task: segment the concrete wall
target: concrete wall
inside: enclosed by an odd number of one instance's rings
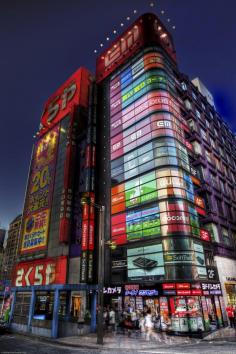
[[[69,272],[68,283],[71,284],[78,284],[80,279],[79,280],[80,274],[80,257],[76,257],[74,258],[70,258],[69,261]]]

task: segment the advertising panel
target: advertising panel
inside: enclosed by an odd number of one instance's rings
[[[66,282],[67,260],[67,256],[63,256],[56,258],[50,258],[28,262],[22,262],[16,265],[13,280],[13,286],[20,287],[38,285],[63,284],[67,283]]]
[[[141,75],[146,71],[153,68],[164,68],[164,63],[162,54],[155,52],[151,53],[144,54],[138,61],[137,61],[127,69],[123,71],[120,75],[116,76],[115,79],[111,80],[110,85],[110,97],[112,103],[112,98],[123,90],[134,80]]]
[[[159,210],[158,206],[149,208],[138,211],[132,211],[114,216],[112,217],[111,222],[111,230],[112,240],[116,242],[116,244],[123,244],[137,240],[160,235],[160,221]]]
[[[42,129],[40,130],[43,132],[48,129],[49,129],[52,124],[54,125],[56,124],[67,115],[70,113],[75,105],[80,105],[84,107],[88,107],[88,97],[91,74],[84,68],[80,68],[48,99],[45,105],[41,120]]]
[[[156,244],[154,245],[148,246],[130,249],[127,250],[127,255],[128,259],[127,263],[128,273],[128,279],[132,280],[139,279],[144,279],[148,280],[155,279],[160,279],[164,276],[165,272],[164,267],[164,262],[162,248],[162,244]]]
[[[48,231],[50,214],[51,203],[54,179],[59,131],[59,126],[57,126],[43,136],[35,145],[31,165],[23,216],[22,229],[22,240],[20,252],[22,253],[33,252],[40,249],[44,249],[47,244]]]
[[[29,251],[32,251],[42,249],[46,247],[47,243],[47,239],[49,223],[49,216],[50,212],[49,209],[45,209],[45,210],[38,212],[32,214],[24,219],[23,240],[22,242],[21,253]]]

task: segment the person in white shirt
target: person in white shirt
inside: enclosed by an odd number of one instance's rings
[[[154,330],[154,322],[153,324],[152,318],[151,309],[148,309],[144,321],[144,326],[146,334],[146,340],[148,341],[153,338],[156,340],[161,341],[158,335]]]

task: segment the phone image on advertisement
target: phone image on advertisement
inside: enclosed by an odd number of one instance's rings
[[[146,270],[150,270],[155,267],[157,266],[158,262],[154,260],[143,257],[139,257],[135,259],[134,258],[133,263],[134,265],[140,268],[142,268]]]
[[[196,258],[199,264],[204,265],[204,259],[203,259],[199,256],[196,257]]]

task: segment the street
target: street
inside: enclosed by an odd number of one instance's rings
[[[165,354],[174,353],[178,354],[187,353],[196,353],[207,354],[211,353],[218,354],[222,353],[231,354],[236,353],[236,349],[235,342],[220,341],[210,342],[201,341],[199,344],[187,344],[171,345],[171,346],[153,343],[153,347],[148,349],[124,350],[108,348],[109,349],[92,349],[80,347],[72,347],[64,346],[49,342],[16,334],[5,334],[0,336],[0,354],[9,353],[13,354],[14,353],[29,354],[37,352],[37,354],[50,354],[54,353],[59,354],[80,353],[95,354],[99,353],[104,354],[112,353],[113,354],[149,354]]]

